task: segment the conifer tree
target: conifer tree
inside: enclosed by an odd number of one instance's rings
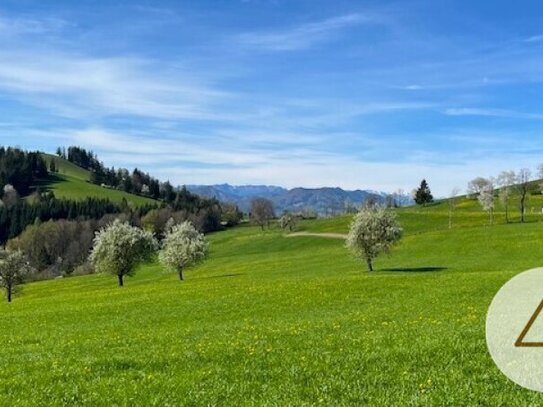
[[[433,197],[427,182],[424,178],[419,187],[415,192],[414,197],[415,202],[419,205],[425,205],[425,204],[433,202]]]

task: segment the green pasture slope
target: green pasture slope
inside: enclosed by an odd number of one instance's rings
[[[119,203],[124,198],[130,203],[137,206],[157,202],[152,199],[109,188],[105,188],[88,182],[90,176],[89,171],[79,167],[72,163],[57,156],[46,154],[42,154],[49,168],[50,160],[55,160],[58,172],[50,177],[50,179],[43,185],[47,189],[52,190],[57,198],[63,198],[76,200],[80,200],[89,197],[106,198]]]
[[[154,263],[145,265],[119,289],[114,277],[102,274],[27,284],[12,304],[0,303],[0,405],[78,405],[99,406],[122,405],[368,405],[377,406],[542,405],[543,396],[514,385],[498,371],[487,352],[484,331],[486,310],[499,287],[516,273],[543,264],[543,226],[536,211],[541,197],[530,197],[534,209],[527,224],[503,224],[500,212],[495,215],[501,223],[490,228],[475,201],[461,201],[452,229],[448,229],[446,202],[425,208],[410,208],[397,211],[407,234],[391,255],[376,260],[377,272],[367,273],[363,263],[350,258],[341,240],[318,237],[286,237],[276,229],[264,232],[254,227],[241,227],[210,235],[211,249],[209,261],[187,272],[183,283]],[[348,217],[304,222],[298,228],[309,231],[346,232]]]

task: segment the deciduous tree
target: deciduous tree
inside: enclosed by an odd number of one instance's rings
[[[527,168],[523,168],[518,171],[517,176],[517,180],[516,178],[517,185],[516,185],[519,197],[519,207],[521,218],[521,223],[525,223],[525,218],[526,204],[528,197],[530,178],[531,180],[531,171]]]
[[[289,231],[293,231],[296,225],[296,220],[297,222],[296,216],[288,212],[283,214],[279,220],[279,226],[283,229],[289,229]]]
[[[95,237],[90,259],[97,272],[110,273],[117,276],[119,286],[124,286],[124,276],[132,276],[135,272],[135,268],[138,264],[146,259],[156,249],[157,245],[156,241],[151,233],[125,223],[115,220],[113,223],[98,232]]]
[[[4,289],[7,301],[11,302],[14,294],[18,286],[23,283],[26,276],[30,273],[32,269],[21,251],[16,251],[10,252],[4,251],[0,251],[0,286]]]
[[[190,222],[186,221],[180,224],[175,225],[168,231],[164,239],[162,248],[159,253],[159,260],[163,266],[172,271],[178,273],[180,280],[183,280],[183,270],[201,261],[207,256],[208,250],[208,244],[205,236],[196,230]]]
[[[380,254],[384,252],[388,252],[395,243],[399,241],[403,233],[403,230],[397,221],[394,213],[382,208],[362,208],[355,217],[351,225],[346,244],[349,249],[358,257],[366,261],[369,271],[373,271],[373,260]]]
[[[251,222],[255,224],[260,225],[263,231],[265,225],[269,225],[270,220],[274,219],[274,211],[273,204],[270,200],[263,198],[256,198],[251,201],[251,207],[250,216]]]
[[[489,215],[489,224],[492,225],[493,221],[494,199],[494,189],[493,184],[490,180],[489,183],[483,187],[479,193],[478,200],[482,207],[484,211],[486,211]]]
[[[516,181],[516,175],[514,171],[502,171],[497,178],[497,183],[500,188],[499,194],[499,198],[503,206],[505,214],[505,219],[506,223],[509,223],[509,202],[512,190],[512,188]]]
[[[484,188],[488,186],[489,182],[490,182],[489,179],[482,177],[476,177],[468,183],[467,191],[468,195],[469,195],[473,198],[477,197]]]

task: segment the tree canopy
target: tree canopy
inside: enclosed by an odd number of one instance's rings
[[[116,220],[113,223],[98,232],[95,237],[90,259],[97,272],[110,273],[117,276],[119,286],[124,286],[124,276],[130,276],[134,274],[136,265],[144,260],[156,249],[157,243],[152,234],[139,228],[131,226],[127,223]]]
[[[380,254],[384,252],[388,252],[393,245],[402,238],[403,230],[396,219],[395,214],[383,208],[369,207],[364,207],[355,216],[350,228],[346,243],[347,247],[352,251],[354,255],[366,261],[369,271],[373,271],[373,260]]]
[[[425,204],[433,202],[433,197],[430,190],[429,186],[426,180],[424,179],[423,178],[419,187],[415,192],[414,197],[415,202],[420,205],[425,205]]]
[[[183,280],[183,270],[201,261],[207,256],[208,250],[208,243],[204,236],[189,222],[186,221],[180,224],[175,225],[168,231],[163,241],[163,245],[162,249],[159,253],[159,261],[168,269],[178,273],[180,280]]]

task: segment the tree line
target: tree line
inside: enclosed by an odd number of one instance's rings
[[[497,177],[477,177],[468,183],[467,191],[469,196],[477,199],[484,211],[488,213],[489,219],[489,223],[492,224],[494,219],[494,211],[497,198],[503,206],[506,224],[510,222],[510,202],[512,198],[516,198],[520,217],[520,222],[524,223],[526,219],[526,208],[530,194],[540,193],[543,185],[538,185],[533,182],[531,169],[523,168],[516,172],[511,170],[507,171],[502,171]],[[538,177],[543,179],[543,165],[539,165],[537,173]]]
[[[208,243],[204,235],[195,228],[189,220],[177,224],[171,217],[168,228],[161,240],[151,232],[118,218],[108,222],[93,233],[91,222],[81,223],[65,221],[57,222],[49,222],[44,225],[36,225],[26,230],[24,234],[5,250],[0,250],[0,286],[4,289],[7,301],[11,302],[13,296],[24,282],[35,272],[36,262],[47,257],[61,260],[69,254],[76,254],[84,259],[85,265],[100,273],[108,273],[116,276],[119,287],[124,286],[125,277],[134,275],[138,264],[147,260],[158,251],[158,260],[167,270],[177,273],[180,280],[184,279],[183,271],[205,259],[208,253]],[[48,242],[37,248],[32,242],[36,235]],[[70,242],[63,240],[64,233],[76,239]],[[69,249],[81,245],[73,250]]]
[[[90,197],[80,201],[75,201],[55,198],[53,193],[48,192],[35,195],[32,200],[19,198],[15,201],[9,201],[0,205],[0,244],[4,244],[8,240],[20,235],[26,227],[33,224],[37,221],[42,222],[61,219],[72,220],[100,219],[107,214],[119,213],[128,209],[128,204],[123,205],[114,203],[106,199],[99,199]],[[150,205],[141,207],[136,209],[142,215],[153,207]]]
[[[20,194],[25,195],[29,193],[33,187],[41,180],[47,178],[48,174],[47,165],[38,152],[28,152],[15,148],[10,148],[0,147],[0,199],[3,195],[5,185],[10,185]]]
[[[124,191],[130,193],[146,196],[172,203],[179,197],[170,181],[162,182],[148,174],[136,168],[131,172],[124,168],[115,169],[114,167],[108,168],[98,159],[97,155],[93,152],[77,146],[70,146],[67,150],[64,148],[57,148],[57,155],[89,171],[90,171],[90,182],[99,185]],[[192,199],[196,199],[196,195],[192,195]],[[190,194],[185,190],[184,195]]]

